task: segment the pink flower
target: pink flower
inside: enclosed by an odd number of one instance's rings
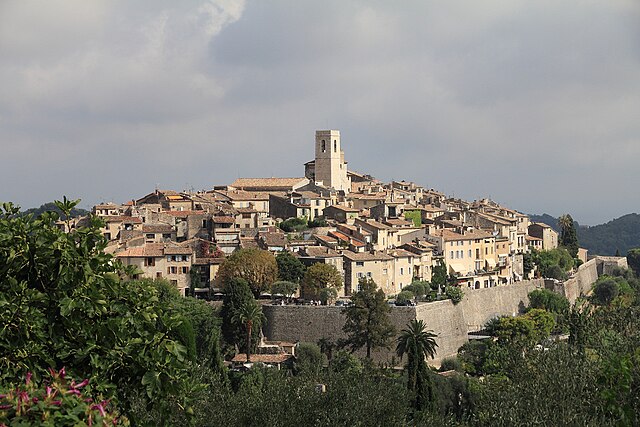
[[[104,402],[102,402],[102,403],[91,406],[91,409],[94,410],[98,410],[100,413],[103,418],[106,414],[106,412],[104,406],[103,407]]]
[[[66,374],[65,369],[65,367],[64,367],[60,369],[59,374],[62,379],[64,379]]]
[[[25,381],[26,385],[29,385],[31,381],[32,375],[31,371],[30,373],[29,371],[26,375],[26,379]]]
[[[50,403],[53,405],[60,406],[62,402],[60,400],[57,400]]]
[[[82,395],[81,394],[79,390],[75,389],[69,389],[67,392],[67,394],[72,394],[78,396]]]
[[[0,405],[0,410],[4,410],[9,409],[13,406],[11,405]],[[1,425],[4,426],[4,424]]]
[[[89,382],[89,379],[84,379],[83,381],[77,384],[76,385],[73,381],[72,383],[72,387],[78,389],[85,387]]]

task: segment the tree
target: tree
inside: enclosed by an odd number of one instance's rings
[[[224,289],[231,279],[241,278],[246,280],[255,296],[258,297],[262,291],[268,289],[271,284],[277,280],[278,270],[277,264],[275,258],[270,252],[251,248],[237,250],[222,263],[218,272],[218,278]]]
[[[276,257],[276,261],[278,269],[278,279],[281,281],[286,281],[298,284],[305,274],[305,266],[301,263],[299,259],[287,251],[281,251]]]
[[[322,353],[325,354],[329,361],[331,360],[333,355],[333,351],[336,347],[336,344],[330,340],[324,337],[320,339],[319,339],[317,343]]]
[[[408,302],[413,301],[414,297],[415,299],[414,293],[408,290],[403,290],[397,295],[396,296],[396,303],[399,305],[407,305]]]
[[[296,354],[295,371],[300,374],[305,374],[313,376],[317,376],[320,372],[325,361],[325,356],[318,345],[311,343],[300,343],[296,349]]]
[[[426,331],[424,322],[421,320],[413,319],[401,333],[397,340],[396,353],[401,359],[407,353],[408,359],[406,367],[407,375],[407,387],[415,395],[414,406],[417,410],[427,409],[431,406],[435,398],[426,358],[434,358],[436,352],[437,344],[435,340],[437,336],[430,331]]]
[[[241,351],[247,351],[245,344],[245,328],[243,324],[238,324],[234,319],[243,307],[255,304],[255,300],[247,282],[243,279],[236,279],[228,282],[225,290],[225,294],[221,311],[222,323],[222,332],[225,342],[230,345],[238,345]],[[254,330],[251,344],[258,340],[259,336],[258,331]]]
[[[433,267],[432,274],[432,279],[431,284],[440,292],[447,284],[447,269],[446,265],[443,260],[439,260],[437,265]]]
[[[271,292],[273,297],[278,294],[286,297],[287,298],[291,298],[296,292],[298,288],[298,284],[293,282],[287,281],[276,281],[271,286]]]
[[[576,258],[577,256],[579,246],[574,222],[570,214],[564,214],[558,218],[558,224],[561,229],[560,241],[560,245],[566,248],[569,252],[572,258]]]
[[[352,304],[343,310],[346,316],[346,321],[342,330],[349,336],[343,344],[353,352],[366,346],[366,357],[370,359],[372,349],[380,347],[389,347],[391,339],[395,332],[389,318],[390,307],[386,302],[385,294],[381,289],[377,289],[376,283],[371,278],[365,278],[360,281],[360,290],[351,296]]]
[[[547,289],[537,289],[532,291],[528,294],[529,302],[529,308],[537,308],[560,314],[567,314],[570,306],[568,299],[562,295]]]
[[[629,268],[633,270],[636,275],[640,277],[640,248],[633,248],[635,249],[630,249],[627,254],[627,260]]]
[[[247,362],[250,362],[250,357],[252,346],[252,336],[254,328],[258,329],[261,327],[264,317],[261,307],[254,301],[252,302],[247,302],[236,311],[232,319],[235,324],[244,326],[245,330],[245,346]]]
[[[337,295],[337,290],[343,287],[343,281],[341,276],[336,267],[330,264],[319,263],[315,263],[307,269],[302,284],[303,295],[305,299],[316,299],[324,297],[323,302],[326,303],[328,298],[333,295]]]

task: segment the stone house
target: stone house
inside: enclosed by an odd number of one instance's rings
[[[184,297],[185,291],[190,286],[190,271],[193,260],[193,252],[191,248],[187,248],[165,243],[148,243],[142,246],[129,248],[115,253],[116,258],[122,261],[124,265],[133,265],[138,267],[141,277],[152,278],[165,278],[175,285]]]
[[[534,223],[528,226],[528,235],[542,240],[542,250],[549,250],[554,249],[558,247],[558,233],[554,230],[548,225],[543,223]]]

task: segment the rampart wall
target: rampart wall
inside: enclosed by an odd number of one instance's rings
[[[463,300],[455,306],[450,300],[419,304],[415,307],[392,307],[390,318],[397,331],[403,329],[409,321],[415,318],[423,320],[428,328],[437,334],[438,349],[433,364],[439,365],[444,358],[456,354],[459,347],[468,342],[468,333],[480,330],[487,321],[500,315],[518,315],[528,304],[528,292],[545,287],[545,280],[540,279],[518,282],[513,285],[466,291]],[[322,338],[335,342],[346,337],[342,330],[345,318],[340,307],[330,306],[275,306],[265,305],[263,309],[267,320],[263,331],[269,340],[316,342]],[[599,257],[584,263],[572,278],[563,283],[557,284],[547,281],[547,287],[566,296],[572,303],[580,296],[587,294],[599,275],[610,273],[614,267],[627,267],[625,258]],[[374,351],[373,359],[382,362],[391,362],[394,355],[394,348]]]

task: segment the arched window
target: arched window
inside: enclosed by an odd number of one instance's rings
[[[322,151],[323,153],[326,152],[326,145],[325,140],[320,141],[322,142]]]

